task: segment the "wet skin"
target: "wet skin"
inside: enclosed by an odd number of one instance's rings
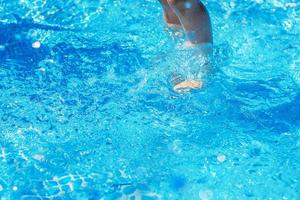
[[[211,23],[209,15],[204,5],[200,1],[196,0],[159,0],[163,7],[165,20],[167,24],[172,25],[181,26],[185,31],[187,35],[187,39],[193,44],[208,43],[213,43]]]

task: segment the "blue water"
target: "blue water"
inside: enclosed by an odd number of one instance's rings
[[[180,31],[167,28],[163,22],[161,7],[157,0],[134,1],[130,0],[0,0],[0,199],[144,199],[199,199],[203,200],[228,199],[300,199],[300,3],[295,0],[220,1],[216,0],[203,1],[207,6],[212,19],[214,38],[213,66],[202,90],[181,94],[174,92],[170,83],[170,75],[174,67],[188,65],[196,60],[189,50],[178,50],[184,39]]]

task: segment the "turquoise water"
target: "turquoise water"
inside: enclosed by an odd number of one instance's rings
[[[180,31],[167,28],[163,22],[161,7],[156,0],[135,1],[125,0],[100,0],[96,1],[78,0],[19,0],[0,0],[0,199],[179,199],[300,199],[300,57],[300,4],[296,0],[216,1],[204,1],[212,17],[214,40],[213,67],[205,81],[205,87],[201,90],[184,94],[175,93],[170,83],[170,75],[174,68],[197,62],[195,55],[188,50],[179,50],[184,38]]]

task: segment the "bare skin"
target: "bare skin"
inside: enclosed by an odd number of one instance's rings
[[[181,27],[184,29],[187,39],[187,45],[190,47],[198,44],[205,43],[213,43],[211,23],[209,15],[204,5],[198,0],[159,0],[163,7],[164,12],[164,16],[166,23],[170,26],[174,26]],[[203,81],[191,80],[186,80],[179,83],[174,86],[174,91],[185,92],[195,89],[201,88],[203,85]]]
[[[189,92],[193,89],[195,89],[202,88],[203,84],[203,82],[201,81],[189,80],[185,80],[187,81],[184,81],[180,83],[175,85],[173,88],[175,91],[183,93],[185,92]]]
[[[169,5],[167,1],[168,0],[159,0],[163,7],[164,13],[164,18],[167,24],[172,27],[172,26],[181,27],[181,24],[179,19],[176,14],[173,10]]]

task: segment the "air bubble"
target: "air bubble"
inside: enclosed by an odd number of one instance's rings
[[[182,151],[182,144],[181,140],[176,140],[174,141],[173,142],[171,148],[174,153],[176,154],[180,154]]]
[[[33,155],[32,158],[36,160],[40,161],[44,160],[44,156],[39,154],[35,154],[37,155]]]
[[[17,186],[13,186],[12,190],[13,188],[13,191],[17,191],[18,189],[18,187]]]
[[[201,190],[199,193],[199,196],[200,200],[208,200],[212,199],[213,195],[213,192],[212,191],[208,189],[203,189],[205,190]]]
[[[42,67],[38,69],[40,70],[38,71],[45,72],[46,70],[46,69]]]
[[[226,156],[224,154],[221,154],[217,155],[217,160],[221,163],[222,163],[226,160]]]
[[[37,49],[41,47],[41,43],[38,41],[34,42],[34,44],[33,42],[32,47]]]

